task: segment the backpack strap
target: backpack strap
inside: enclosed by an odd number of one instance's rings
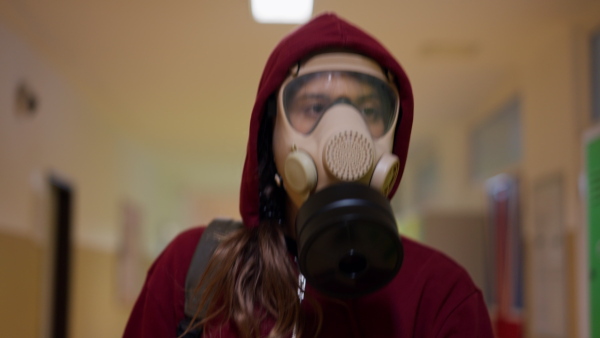
[[[206,269],[209,261],[220,241],[224,236],[242,227],[242,223],[231,219],[214,219],[204,231],[198,243],[189,268],[187,273],[185,285],[185,305],[184,312],[187,317],[192,318],[198,308],[201,296],[204,291],[204,285],[198,293],[194,292],[200,281],[200,280]],[[200,319],[206,315],[206,307],[202,309]]]
[[[197,245],[187,272],[185,286],[185,303],[184,310],[185,316],[179,323],[176,331],[178,337],[185,338],[197,338],[202,336],[202,328],[198,328],[187,332],[184,337],[183,334],[189,327],[199,305],[202,293],[204,292],[204,285],[197,294],[195,290],[199,283],[201,278],[205,271],[209,261],[220,241],[224,236],[242,227],[242,223],[229,219],[214,219],[207,227],[204,231]],[[205,306],[201,311],[199,319],[205,317],[207,310]]]

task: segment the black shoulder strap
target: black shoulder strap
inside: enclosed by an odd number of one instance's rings
[[[198,243],[189,268],[187,273],[185,285],[185,315],[191,319],[194,315],[198,307],[202,292],[204,292],[204,287],[197,293],[194,292],[208,264],[208,262],[222,237],[242,227],[242,222],[227,219],[214,219],[204,231]],[[206,312],[206,307],[201,311],[201,318],[205,316]]]

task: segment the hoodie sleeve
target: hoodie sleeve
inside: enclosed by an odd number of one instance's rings
[[[479,290],[477,290],[469,296],[463,301],[457,305],[455,309],[448,316],[443,323],[440,330],[435,337],[440,338],[492,338],[494,337],[488,312],[481,293]]]
[[[176,337],[177,327],[180,321],[184,318],[185,284],[186,274],[198,241],[204,228],[193,228],[182,233],[175,238],[154,262],[148,272],[145,283],[134,306],[123,335],[124,338],[153,337]]]

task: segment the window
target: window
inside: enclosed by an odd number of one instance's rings
[[[518,163],[521,159],[522,149],[520,111],[520,102],[518,98],[514,98],[509,101],[473,130],[471,137],[471,173],[473,178],[480,180],[486,179],[495,175]]]

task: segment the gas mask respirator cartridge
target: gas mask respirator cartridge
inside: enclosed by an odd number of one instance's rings
[[[338,298],[358,297],[376,291],[392,280],[399,270],[403,259],[403,250],[392,210],[387,197],[397,178],[399,167],[399,160],[392,152],[395,125],[399,117],[399,97],[393,83],[372,60],[355,54],[343,53],[319,54],[298,67],[282,85],[278,98],[278,109],[274,132],[273,150],[277,169],[283,179],[283,185],[290,200],[299,208],[295,224],[299,268],[311,286],[323,293]]]

